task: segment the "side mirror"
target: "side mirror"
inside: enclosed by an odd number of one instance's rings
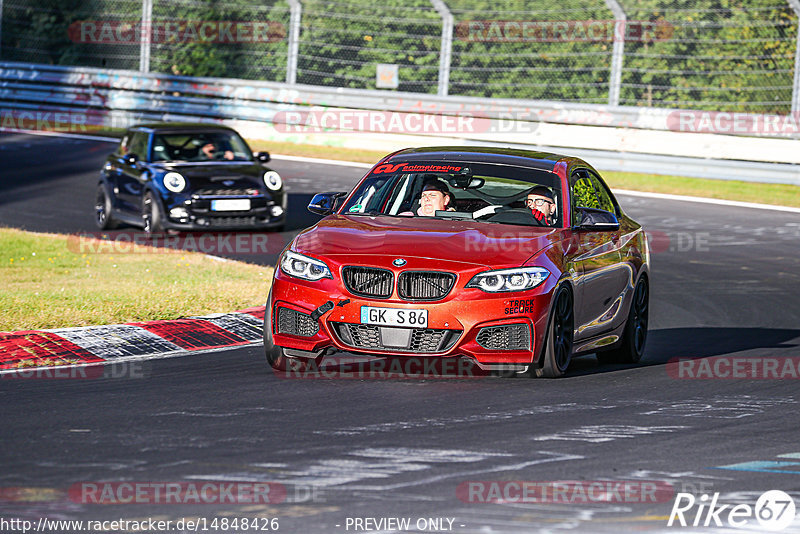
[[[601,209],[578,207],[577,214],[579,218],[578,230],[599,231],[614,231],[619,229],[619,222],[615,214]]]
[[[255,154],[256,157],[259,162],[264,163],[269,162],[271,158],[270,154],[268,152],[264,151],[260,151]]]
[[[347,195],[347,192],[328,192],[315,194],[308,206],[308,210],[313,213],[324,216],[332,214],[337,208],[336,204],[338,199]]]
[[[132,153],[129,153],[123,157],[123,163],[129,166],[133,166],[137,163],[139,159],[137,155]]]

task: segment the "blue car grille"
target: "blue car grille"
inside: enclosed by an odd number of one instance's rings
[[[260,193],[257,189],[251,188],[202,188],[204,189],[199,189],[193,192],[193,195],[198,196],[211,196],[215,197],[222,196],[226,197],[229,196],[243,196],[250,197],[260,195]]]

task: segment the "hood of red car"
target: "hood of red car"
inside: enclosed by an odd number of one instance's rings
[[[446,260],[467,264],[498,268],[502,266],[521,265],[534,254],[558,238],[558,229],[516,226],[472,221],[456,221],[411,217],[332,215],[297,236],[293,250],[318,258],[361,255],[370,256],[391,256],[395,258],[425,258],[433,260]]]

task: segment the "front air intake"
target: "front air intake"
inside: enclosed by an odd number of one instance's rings
[[[318,322],[312,319],[310,315],[287,308],[280,307],[278,310],[278,333],[298,336],[303,337],[311,337],[317,334],[319,330],[319,326]]]
[[[514,324],[508,325],[485,327],[480,330],[476,337],[477,343],[484,348],[490,350],[530,350],[530,343],[531,339],[529,326],[526,324]]]

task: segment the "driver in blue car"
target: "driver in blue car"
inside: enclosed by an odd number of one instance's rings
[[[556,222],[556,205],[553,193],[550,189],[544,186],[539,186],[531,190],[527,196],[526,203],[526,207],[530,208],[534,219],[544,226],[554,226]]]
[[[213,160],[217,160],[221,159],[232,160],[234,159],[234,153],[230,150],[219,150],[214,142],[208,139],[207,141],[201,148],[198,156],[202,159]]]

